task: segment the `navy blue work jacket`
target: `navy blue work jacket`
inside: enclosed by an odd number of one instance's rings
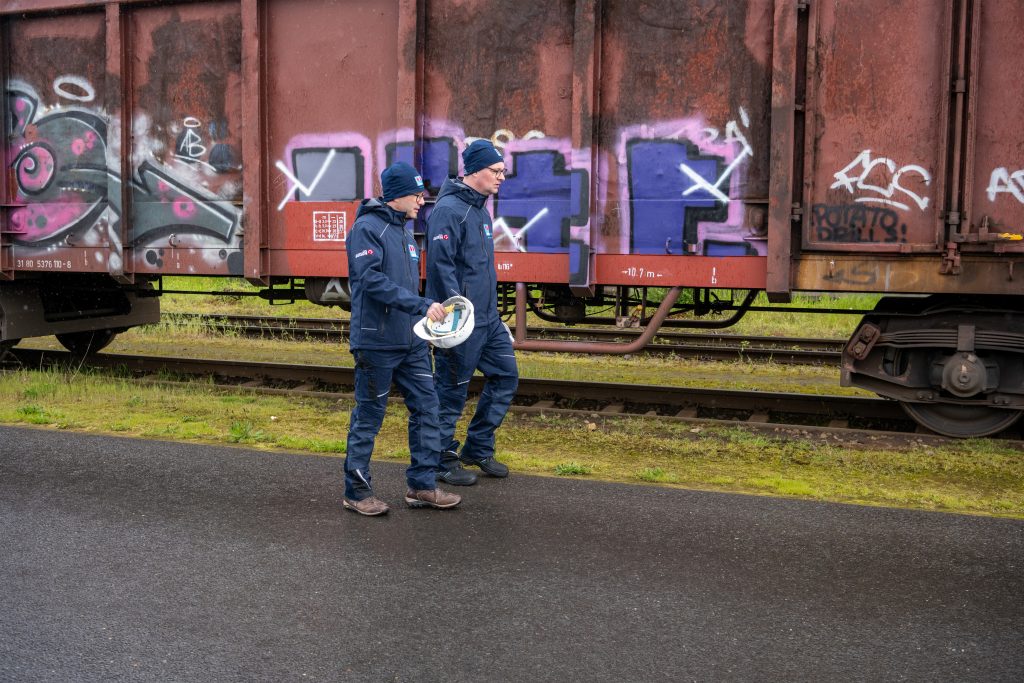
[[[476,327],[483,327],[486,322],[498,318],[492,219],[483,206],[487,198],[456,178],[447,178],[427,219],[427,275],[426,295],[436,301],[443,301],[451,296],[462,295],[473,302]]]
[[[352,304],[350,335],[350,349],[404,349],[427,343],[413,333],[412,327],[434,301],[419,296],[419,250],[405,215],[394,210],[378,198],[362,200],[354,226],[347,239],[347,253]]]

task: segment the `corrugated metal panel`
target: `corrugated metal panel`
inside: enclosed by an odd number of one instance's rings
[[[807,145],[804,246],[807,250],[904,251],[915,248],[937,249],[942,241],[941,213],[945,200],[944,173],[950,86],[951,0],[864,0],[856,3],[825,0],[811,3],[810,49],[808,58]]]
[[[241,144],[241,28],[238,2],[225,1],[138,7],[128,12],[127,97],[132,130],[130,167],[134,180],[130,202],[131,228],[127,238],[137,255],[136,270],[143,272],[242,274],[239,229],[243,159]]]
[[[1024,88],[1021,83],[1024,72],[1024,5],[1018,0],[985,0],[979,7],[979,28],[975,56],[977,61],[973,118],[974,134],[972,141],[973,153],[968,161],[970,174],[966,181],[967,200],[964,217],[968,233],[986,238],[1003,248],[1019,250],[1024,247],[1019,240],[1000,238],[1000,234],[1019,235],[1024,233]]]
[[[574,145],[572,116],[575,15],[571,0],[525,0],[512,6],[499,0],[468,2],[436,0],[427,3],[424,83],[423,168],[429,191],[436,192],[447,175],[461,173],[461,152],[473,139],[488,138],[504,153],[506,166],[511,169],[493,206],[495,217],[495,248],[500,251],[567,252],[571,230],[589,225],[590,136]]]
[[[596,250],[609,253],[719,255],[764,254],[766,250],[773,4],[766,1],[716,3],[642,2],[612,0],[602,3],[602,36],[600,92],[601,210],[595,218],[601,234]]]
[[[400,127],[397,116],[396,80],[399,69],[398,2],[363,1],[339,3],[329,0],[300,0],[268,3],[266,21],[266,71],[268,107],[268,158],[263,161],[270,169],[268,243],[271,250],[288,249],[294,253],[288,259],[289,274],[304,274],[312,264],[312,252],[335,251],[329,271],[318,267],[317,274],[341,274],[344,260],[343,239],[355,216],[350,205],[331,207],[321,203],[358,201],[379,194],[379,176],[389,150],[399,140],[412,142],[411,121]],[[317,214],[288,205],[318,202]]]
[[[6,25],[11,37],[7,97],[13,117],[7,152],[15,181],[14,201],[25,205],[9,212],[14,234],[16,267],[20,270],[67,270],[106,272],[129,281],[134,273],[241,274],[241,200],[240,39],[238,2],[225,1],[154,6],[107,4],[90,11],[8,18]]]
[[[56,16],[11,17],[5,24],[8,81],[5,85],[8,125],[4,160],[9,175],[7,220],[15,269],[27,271],[106,271],[111,202],[108,191],[107,150],[111,125],[105,75],[105,16],[103,10]]]

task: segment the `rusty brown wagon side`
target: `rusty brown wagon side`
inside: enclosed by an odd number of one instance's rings
[[[460,151],[475,138],[490,138],[503,152],[511,174],[491,202],[498,275],[508,312],[517,310],[519,348],[624,352],[642,345],[674,312],[715,310],[717,291],[763,291],[780,301],[795,291],[874,292],[888,295],[853,337],[844,358],[844,380],[897,399],[930,428],[964,435],[997,432],[1024,410],[1020,288],[1013,268],[1024,246],[1023,90],[1018,87],[1024,8],[1014,0],[520,0],[202,0],[194,2],[7,0],[0,9],[0,79],[6,85],[0,139],[6,173],[0,187],[0,325],[4,345],[26,336],[57,333],[71,347],[95,349],[119,330],[155,319],[159,311],[152,284],[164,275],[235,275],[264,286],[287,281],[327,305],[345,303],[345,238],[360,200],[377,194],[379,171],[398,158],[418,165],[431,191],[460,170]],[[637,304],[648,333],[632,346],[562,344],[525,338],[526,310],[563,322],[614,322],[636,317]],[[616,312],[597,321],[587,311],[597,303]]]

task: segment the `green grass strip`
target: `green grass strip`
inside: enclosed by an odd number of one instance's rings
[[[797,430],[769,435],[742,427],[696,426],[690,423],[665,423],[640,417],[596,418],[510,414],[498,433],[497,454],[515,472],[779,496],[807,499],[1024,518],[1024,453],[1015,445],[986,439],[951,442],[936,447],[920,440],[906,444],[886,443],[885,437],[848,437]],[[285,450],[343,457],[351,402],[312,398],[295,398],[244,393],[200,383],[185,387],[142,384],[100,373],[21,370],[0,375],[0,423],[209,444],[234,444],[262,450]],[[406,409],[399,404],[389,407],[374,458],[396,461],[408,460]]]

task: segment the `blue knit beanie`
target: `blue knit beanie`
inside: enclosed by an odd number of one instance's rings
[[[479,139],[470,144],[462,153],[465,174],[469,175],[500,161],[503,161],[503,156],[488,139]]]
[[[383,199],[386,202],[409,195],[414,195],[425,191],[422,178],[415,168],[404,162],[396,162],[387,168],[381,175]]]

